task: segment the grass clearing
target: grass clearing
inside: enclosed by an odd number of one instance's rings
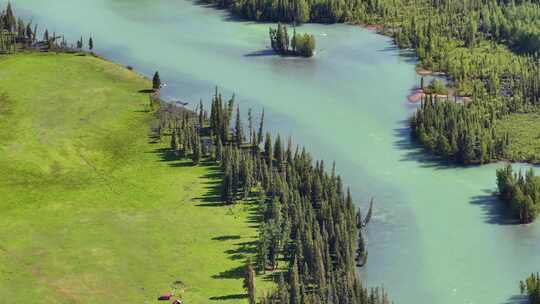
[[[497,126],[499,133],[504,132],[508,132],[511,140],[508,150],[509,158],[514,161],[538,163],[540,162],[540,113],[528,113],[524,114],[512,114],[498,122]]]
[[[254,206],[246,202],[231,208],[221,205],[215,196],[221,173],[210,164],[193,167],[189,161],[172,161],[166,150],[167,142],[153,144],[148,137],[151,116],[143,110],[149,98],[137,91],[151,86],[149,81],[130,71],[114,64],[89,56],[42,54],[21,54],[0,58],[0,198],[0,293],[3,303],[21,303],[31,301],[41,303],[155,303],[159,294],[170,291],[173,282],[182,281],[184,303],[247,303],[242,286],[243,266],[246,255],[253,253],[257,233],[253,213]],[[259,291],[272,284],[262,277],[256,282]]]

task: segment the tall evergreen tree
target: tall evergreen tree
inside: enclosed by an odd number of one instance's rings
[[[152,81],[154,91],[155,90],[159,90],[161,87],[161,81],[160,76],[158,71],[156,71],[154,75]]]
[[[249,302],[249,304],[256,304],[256,300],[255,279],[255,272],[252,266],[250,257],[248,258],[246,262],[244,273],[244,277],[243,286],[246,291],[247,291]]]

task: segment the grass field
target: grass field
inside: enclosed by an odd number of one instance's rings
[[[508,132],[511,140],[510,145],[508,150],[509,158],[513,161],[540,163],[540,113],[528,113],[526,114],[512,114],[500,121],[497,126],[500,132]]]
[[[256,225],[251,217],[253,207],[243,203],[234,207],[222,206],[214,196],[220,173],[211,165],[193,167],[190,162],[171,161],[165,149],[167,143],[153,143],[149,138],[149,124],[153,116],[144,111],[149,98],[138,91],[150,87],[149,81],[119,66],[90,56],[27,54],[0,57],[0,183],[0,303],[156,303],[157,295],[171,290],[172,282],[181,281],[184,303],[247,303],[242,286],[243,266],[246,254],[252,253],[256,234]],[[271,283],[261,279],[256,282],[259,291]]]

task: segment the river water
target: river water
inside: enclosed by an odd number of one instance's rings
[[[540,270],[540,227],[538,223],[526,226],[510,225],[491,193],[495,188],[495,170],[501,164],[467,168],[444,165],[424,156],[409,140],[406,120],[415,108],[406,102],[406,94],[419,80],[414,70],[415,60],[407,54],[395,49],[390,39],[358,27],[343,25],[304,25],[298,31],[316,34],[318,55],[310,59],[282,58],[268,54],[268,25],[234,21],[223,11],[219,11],[184,0],[18,0],[13,2],[17,12],[39,24],[47,24],[50,32],[63,32],[70,41],[92,34],[99,54],[149,75],[158,69],[165,86],[165,97],[195,102],[201,98],[208,103],[216,85],[227,95],[234,93],[245,112],[250,106],[257,114],[265,108],[268,128],[286,136],[293,134],[296,142],[306,146],[316,157],[325,159],[328,165],[335,159],[339,171],[363,208],[370,195],[376,198],[375,215],[368,229],[369,264],[359,272],[363,280],[369,286],[384,285],[394,302],[402,304],[518,303],[518,281],[532,271]]]

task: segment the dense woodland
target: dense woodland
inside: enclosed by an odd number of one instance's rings
[[[280,23],[279,22],[277,28],[269,27],[269,36],[272,49],[277,53],[284,56],[294,56],[311,57],[314,55],[316,44],[314,35],[304,34],[297,34],[294,27],[292,38],[289,35],[287,26]]]
[[[500,199],[508,205],[521,223],[529,223],[533,221],[538,214],[540,206],[540,177],[534,175],[533,169],[531,168],[524,174],[520,172],[514,173],[510,164],[505,167],[497,170],[497,181],[498,191]]]
[[[230,204],[243,200],[256,200],[260,224],[256,260],[247,262],[245,286],[251,303],[255,303],[255,285],[253,272],[272,273],[277,281],[277,288],[260,299],[261,303],[288,303],[292,304],[309,303],[389,303],[385,290],[377,288],[370,290],[363,288],[356,273],[356,267],[364,264],[368,258],[362,231],[371,217],[373,203],[364,217],[356,210],[349,190],[345,188],[340,177],[335,171],[335,166],[328,172],[323,161],[315,161],[306,150],[293,145],[290,138],[285,143],[279,134],[274,138],[264,130],[264,111],[257,125],[250,109],[248,113],[247,127],[245,127],[239,107],[235,106],[234,96],[227,101],[216,91],[213,98],[209,115],[201,103],[196,112],[182,111],[171,105],[162,105],[160,112],[160,124],[157,129],[160,136],[171,136],[171,149],[178,158],[191,158],[195,165],[203,161],[211,161],[219,165],[223,173],[223,181],[220,192],[221,200]]]
[[[506,149],[512,140],[504,130],[495,132],[497,123],[507,115],[538,111],[540,88],[540,76],[537,56],[538,22],[540,15],[540,5],[527,2],[464,1],[435,1],[416,6],[398,1],[396,6],[382,4],[386,9],[378,9],[371,21],[389,25],[387,32],[392,34],[400,47],[415,49],[422,66],[430,70],[444,72],[448,75],[451,85],[455,87],[457,95],[470,97],[472,101],[456,103],[454,99],[436,98],[428,96],[411,121],[412,133],[428,150],[447,159],[466,164],[473,164],[513,158]]]

